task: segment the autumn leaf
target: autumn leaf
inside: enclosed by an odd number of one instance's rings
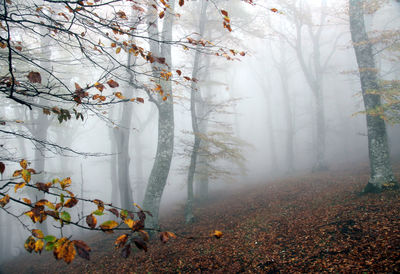
[[[119,225],[118,224],[118,223],[112,220],[108,220],[110,221],[107,221],[101,224],[100,227],[103,230],[111,230]]]
[[[179,5],[182,6],[184,5],[184,0],[179,0]]]
[[[161,11],[159,14],[159,18],[162,19],[163,18],[165,14],[164,11]]]
[[[48,192],[50,185],[44,183],[38,182],[34,185],[38,188],[38,190],[46,192]]]
[[[116,97],[122,100],[122,99],[126,99],[126,97],[121,94],[123,93],[119,92],[116,92],[115,95]]]
[[[114,41],[112,44],[111,42],[111,47],[114,48],[116,47],[116,43]]]
[[[144,99],[140,97],[137,97],[136,100],[137,101],[141,103],[144,103]]]
[[[62,189],[64,189],[70,186],[71,184],[71,179],[72,178],[69,177],[65,178],[59,182],[60,185]]]
[[[28,162],[24,159],[20,161],[20,166],[23,168],[21,169],[26,169],[28,164]]]
[[[94,217],[92,213],[90,216],[89,214],[86,218],[86,222],[91,229],[94,229],[95,228],[97,224],[97,220],[95,216]]]
[[[26,203],[30,205],[32,204],[31,200],[27,198],[22,198],[22,200]]]
[[[135,244],[138,249],[143,250],[146,252],[147,252],[148,248],[147,250],[147,245],[145,241],[141,238],[135,237],[133,240]]]
[[[0,162],[0,173],[3,174],[5,170],[5,164],[2,162]]]
[[[125,218],[124,221],[124,223],[128,225],[129,228],[133,229],[134,226],[136,222],[135,221],[131,219]]]
[[[76,251],[74,247],[74,243],[70,241],[66,243],[65,242],[64,247],[63,260],[68,264],[72,262],[75,257],[76,253]]]
[[[123,11],[119,11],[115,14],[117,14],[119,18],[123,19],[127,19],[126,13]]]
[[[98,82],[97,81],[94,85],[94,87],[100,91],[101,93],[104,89],[106,87],[102,84]],[[93,98],[94,100],[96,99],[94,98]]]
[[[111,79],[107,81],[107,84],[112,88],[120,87],[119,86],[119,84],[115,81]]]
[[[80,257],[85,259],[90,260],[90,253],[89,253],[91,250],[89,246],[83,241],[79,240],[73,240],[72,242],[74,245],[77,252]]]
[[[41,83],[41,76],[39,72],[36,72],[33,71],[29,72],[29,73],[27,77],[29,81],[29,82],[34,83]]]
[[[24,244],[24,248],[30,253],[35,249],[35,243],[36,243],[35,239],[31,236],[29,236],[25,242]]]
[[[98,199],[94,199],[96,200],[93,200],[93,204],[94,203],[98,206],[98,210],[102,212],[103,210],[104,212],[104,202]]]
[[[39,229],[32,229],[32,235],[37,238],[42,239],[44,238],[44,236],[43,232]]]
[[[116,50],[116,54],[119,54],[121,51],[121,47],[118,47]]]
[[[224,16],[228,17],[228,12],[224,10],[221,10],[221,12]]]
[[[143,230],[139,230],[139,234],[140,234],[144,241],[149,241],[150,238],[148,232],[147,232]]]
[[[0,207],[4,207],[5,205],[9,203],[10,197],[9,195],[5,195],[1,200],[0,198]]]
[[[60,218],[64,221],[69,222],[71,221],[71,217],[69,213],[65,211],[64,211],[62,212],[61,213]]]
[[[182,73],[181,70],[176,70],[177,73],[180,77]]]
[[[269,10],[275,13],[278,12],[278,9],[274,8],[272,8]]]
[[[161,242],[165,243],[169,241],[170,238],[176,238],[176,235],[174,233],[167,231],[162,232],[160,234],[160,238]]]
[[[113,214],[118,218],[119,217],[119,213],[117,209],[113,208],[111,209],[106,209],[109,211]]]
[[[21,173],[21,175],[23,179],[26,183],[29,183],[31,179],[31,174],[28,170],[24,169],[23,169]]]
[[[73,197],[69,199],[68,199],[64,205],[64,207],[71,208],[75,206],[78,202],[79,201],[75,198]]]
[[[34,251],[37,253],[41,254],[42,250],[43,250],[44,244],[43,240],[40,239],[36,241],[34,245]]]
[[[129,244],[127,245],[123,248],[121,253],[122,257],[127,258],[129,257],[131,250],[131,245]]]
[[[15,177],[17,177],[21,175],[22,171],[23,170],[15,170],[12,176]]]
[[[26,184],[26,182],[22,182],[17,184],[14,186],[14,190],[16,194],[17,190],[23,188]]]
[[[48,235],[44,237],[43,240],[47,242],[47,243],[51,243],[56,241],[57,239],[56,237],[51,235]]]
[[[222,237],[223,233],[220,231],[216,230],[210,234],[210,236],[214,236],[215,237],[218,239]]]
[[[126,243],[128,239],[128,235],[126,234],[122,234],[124,235],[119,236],[116,240],[114,244],[116,249],[118,249],[124,246]]]

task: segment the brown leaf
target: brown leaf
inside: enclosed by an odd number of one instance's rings
[[[137,97],[136,100],[137,101],[141,103],[144,103],[144,99],[140,97]]]
[[[37,182],[35,185],[38,189],[39,190],[46,192],[48,192],[50,186],[46,184],[41,182]]]
[[[182,73],[181,70],[176,70],[177,73],[180,77]]]
[[[5,170],[5,164],[2,162],[0,162],[0,173],[3,174]]]
[[[159,14],[159,18],[162,19],[163,18],[165,14],[164,11],[161,11]]]
[[[32,229],[32,235],[37,238],[42,239],[44,238],[44,236],[43,232],[39,229]]]
[[[184,0],[179,0],[179,5],[182,6],[184,5]]]
[[[119,213],[117,209],[114,208],[110,209],[107,210],[114,214],[117,218],[119,217]]]
[[[64,205],[64,207],[71,208],[75,206],[78,202],[79,201],[75,198],[73,197],[69,199],[68,199]]]
[[[29,73],[27,77],[29,81],[29,82],[34,83],[41,83],[41,76],[39,72],[36,72],[33,71],[29,72]]]
[[[78,240],[74,240],[72,241],[79,256],[85,259],[90,260],[90,253],[91,249],[90,248],[84,241]]]
[[[224,10],[221,10],[221,12],[224,16],[228,17],[228,12]]]
[[[141,238],[135,237],[133,240],[138,249],[145,250],[143,251],[147,252],[147,245],[145,241]]]
[[[94,229],[95,228],[97,224],[97,220],[95,216],[92,213],[90,216],[89,214],[86,218],[86,222],[90,228]]]
[[[128,258],[131,252],[131,245],[129,244],[127,245],[123,248],[121,253],[122,257],[127,258]]]
[[[115,81],[111,79],[107,81],[107,84],[112,88],[120,87],[119,86],[119,84]]]

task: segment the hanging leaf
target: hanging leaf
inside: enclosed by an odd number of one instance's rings
[[[121,51],[121,47],[118,47],[116,50],[116,54],[119,54]]]
[[[179,0],[179,5],[182,6],[184,5],[184,0]]]
[[[26,182],[22,182],[17,184],[14,186],[14,190],[16,194],[17,190],[23,188],[26,184]]]
[[[117,98],[121,99],[122,100],[127,98],[121,94],[123,93],[119,92],[116,92],[115,95]]]
[[[123,19],[127,19],[126,13],[123,11],[119,11],[115,14],[117,14],[119,18]]]
[[[20,161],[20,166],[24,169],[26,169],[28,164],[26,160],[24,159]]]
[[[64,207],[71,208],[75,206],[78,202],[79,201],[75,198],[73,197],[69,199],[68,199],[64,205]]]
[[[147,252],[147,245],[145,241],[141,238],[135,237],[133,240],[138,249],[143,250],[146,252]]]
[[[90,260],[90,253],[91,249],[90,248],[84,241],[78,240],[73,240],[72,242],[74,245],[77,252],[80,257],[85,259]]]
[[[123,248],[121,253],[122,257],[127,258],[129,257],[131,250],[131,245],[129,244],[127,245]]]
[[[112,209],[108,209],[108,211],[109,211],[113,214],[118,218],[119,217],[119,213],[117,209],[113,208]]]
[[[165,14],[164,11],[161,11],[159,14],[159,18],[162,19],[163,18]]]
[[[119,84],[115,81],[111,79],[107,81],[107,84],[112,88],[120,87],[119,86]]]
[[[51,243],[56,241],[57,239],[56,237],[51,235],[48,235],[44,237],[43,240],[44,240],[48,243]]]
[[[61,181],[59,183],[62,189],[64,189],[70,186],[71,184],[71,179],[72,178],[69,177],[65,178]]]
[[[36,241],[34,247],[34,251],[37,253],[41,254],[42,250],[43,250],[44,244],[43,240],[40,239]]]
[[[0,198],[0,207],[4,207],[5,205],[9,203],[10,197],[9,195],[5,195],[1,200]]]
[[[106,87],[102,84],[98,82],[97,81],[94,85],[96,89],[98,89],[101,93],[104,89]],[[93,99],[95,99],[94,97]]]
[[[117,249],[123,247],[126,243],[128,239],[128,235],[126,234],[122,234],[124,235],[119,236],[116,240],[114,244],[115,244],[115,248]]]
[[[95,216],[94,217],[92,213],[90,216],[89,214],[86,218],[86,222],[91,229],[94,229],[95,228],[97,224],[97,220]]]
[[[44,238],[44,236],[43,232],[39,229],[32,229],[32,235],[37,238],[42,239]]]
[[[98,206],[98,210],[100,211],[104,211],[104,202],[98,199],[93,200],[93,202]]]
[[[274,8],[272,8],[269,10],[275,13],[278,12],[278,9]]]
[[[3,174],[5,170],[5,164],[2,162],[0,162],[0,173]]]
[[[35,249],[35,242],[36,242],[34,238],[31,236],[29,236],[25,242],[24,244],[24,248],[30,253]]]
[[[29,73],[27,77],[29,81],[29,82],[34,83],[41,83],[41,76],[39,72],[36,72],[33,71],[29,72]]]
[[[64,261],[68,264],[72,262],[75,257],[76,253],[76,251],[74,247],[74,243],[73,242],[69,242],[65,244],[67,246],[64,248],[64,252],[63,257]]]
[[[31,200],[27,198],[22,198],[22,200],[26,203],[30,205],[32,204]]]
[[[180,77],[182,73],[181,70],[176,70],[177,73]]]
[[[228,17],[228,12],[224,10],[221,10],[221,12],[224,16]]]
[[[165,243],[169,241],[170,238],[176,238],[176,235],[174,233],[167,231],[163,232],[160,233],[160,238],[161,242]]]
[[[141,103],[144,103],[144,99],[140,97],[137,97],[136,100],[137,101]]]
[[[118,224],[118,223],[112,220],[108,220],[110,221],[107,221],[101,224],[100,227],[103,230],[111,230],[119,225]]]
[[[60,218],[64,221],[69,222],[71,221],[71,217],[69,213],[65,211],[64,211],[62,212],[61,213]]]
[[[23,170],[15,170],[12,176],[15,177],[17,177],[21,175],[22,171]]]
[[[38,190],[46,192],[48,192],[50,185],[44,183],[38,182],[34,185],[38,188]]]
[[[24,169],[23,169],[21,173],[21,175],[23,179],[26,183],[29,183],[31,179],[31,174],[28,170]]]

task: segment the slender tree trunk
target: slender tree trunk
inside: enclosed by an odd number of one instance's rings
[[[146,227],[151,228],[158,228],[159,210],[162,194],[166,184],[172,160],[174,143],[174,117],[173,98],[171,81],[162,78],[159,73],[162,68],[168,70],[167,65],[159,66],[153,62],[153,75],[158,79],[164,93],[164,96],[168,96],[165,101],[160,94],[150,98],[156,105],[158,109],[158,136],[157,149],[154,163],[150,175],[144,198],[143,208],[151,212],[152,216],[147,216],[146,223]],[[148,28],[149,36],[157,40],[168,41],[172,41],[172,28],[174,17],[173,13],[175,4],[175,0],[169,1],[170,11],[167,11],[164,20],[163,28],[161,37],[158,28],[158,14],[151,14],[153,7],[149,6],[148,23]],[[171,50],[171,45],[167,43],[160,44],[155,41],[149,41],[150,49],[153,54],[158,57],[163,56],[168,65],[172,65]]]
[[[350,30],[360,75],[362,93],[366,112],[370,166],[371,175],[368,183],[364,190],[366,192],[379,192],[386,188],[399,187],[394,177],[390,160],[390,154],[387,137],[386,126],[384,121],[381,117],[371,114],[370,111],[380,106],[381,100],[380,95],[368,93],[371,91],[375,91],[379,89],[375,62],[373,56],[372,46],[368,39],[365,27],[363,8],[363,1],[357,0],[349,0]]]
[[[191,114],[192,128],[194,136],[194,143],[193,148],[191,153],[190,164],[188,172],[187,187],[187,201],[185,211],[185,223],[194,223],[193,206],[194,199],[193,182],[194,176],[196,169],[196,163],[201,140],[199,134],[199,128],[196,110],[197,96],[199,92],[197,83],[192,80],[191,87],[191,93],[190,106]],[[201,9],[199,23],[199,33],[201,37],[204,33],[204,29],[206,20],[206,13],[208,2],[203,0],[201,3]],[[194,59],[192,74],[192,78],[197,79],[200,66],[200,55],[199,46],[197,46]]]

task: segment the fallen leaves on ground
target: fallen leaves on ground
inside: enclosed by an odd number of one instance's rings
[[[177,212],[164,217],[161,221],[162,229],[189,236],[203,235],[207,236],[216,229],[223,231],[223,236],[218,240],[208,237],[192,240],[179,237],[165,244],[155,241],[151,242],[147,253],[131,250],[135,253],[126,260],[113,248],[115,237],[96,236],[90,243],[93,253],[91,262],[76,260],[67,266],[58,264],[51,260],[31,256],[28,261],[15,260],[3,268],[5,272],[12,267],[22,273],[29,271],[44,273],[107,273],[112,272],[161,273],[223,272],[227,273],[246,272],[254,273],[329,272],[359,273],[364,272],[400,272],[400,194],[398,190],[379,194],[359,195],[368,180],[368,169],[361,170],[324,172],[278,180],[261,186],[254,186],[231,195],[213,194],[207,203],[199,206],[195,211],[197,223],[186,226],[183,221],[183,212]]]

